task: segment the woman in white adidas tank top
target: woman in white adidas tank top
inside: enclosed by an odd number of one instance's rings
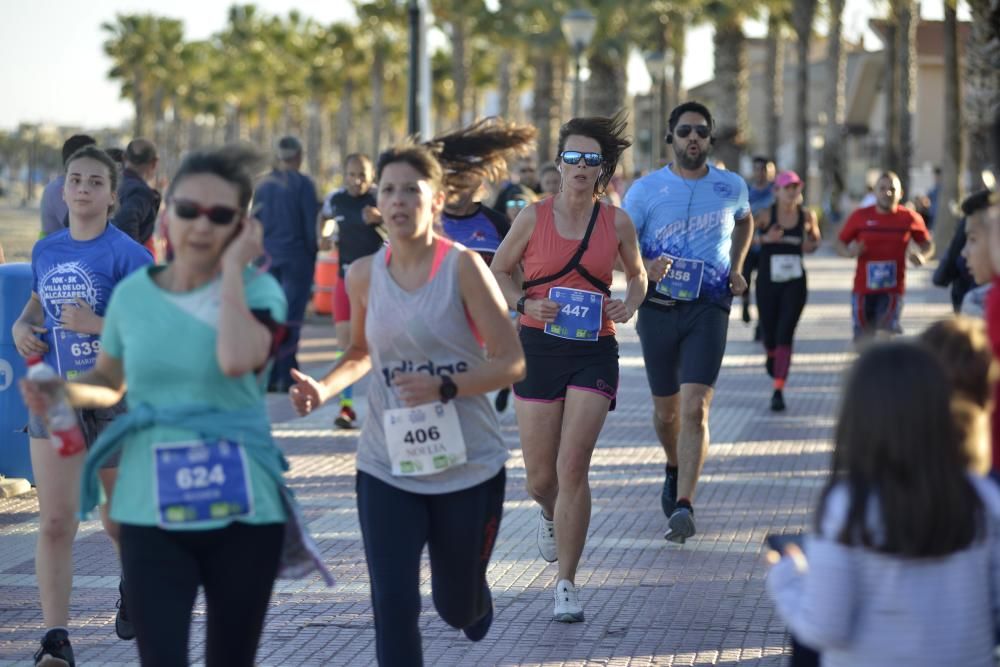
[[[428,147],[410,145],[386,151],[378,162],[378,206],[389,234],[389,247],[352,264],[346,278],[351,307],[351,345],[331,371],[319,382],[296,371],[291,398],[299,414],[306,414],[370,371],[369,412],[358,443],[357,488],[359,515],[371,582],[378,663],[385,665],[420,665],[422,658],[418,620],[420,608],[419,563],[425,543],[430,557],[434,606],[445,621],[475,641],[485,636],[494,615],[485,573],[502,514],[507,453],[492,406],[483,394],[509,385],[524,376],[524,356],[498,287],[479,255],[436,234],[432,228],[444,205],[443,170]]]

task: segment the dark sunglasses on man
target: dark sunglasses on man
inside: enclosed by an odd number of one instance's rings
[[[697,134],[699,138],[704,139],[708,138],[710,134],[710,128],[706,125],[696,125],[685,124],[677,126],[674,130],[674,134],[680,138],[687,138],[693,131]]]
[[[586,166],[593,167],[600,166],[603,161],[603,157],[600,153],[592,152],[568,151],[564,151],[559,155],[564,163],[570,165],[577,165],[582,158]]]
[[[226,225],[231,223],[239,217],[240,213],[238,209],[221,205],[209,207],[203,207],[198,203],[191,200],[181,199],[172,199],[168,202],[173,206],[175,216],[187,220],[194,220],[203,214],[212,223],[218,225]]]

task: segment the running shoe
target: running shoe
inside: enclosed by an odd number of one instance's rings
[[[341,406],[339,415],[335,418],[334,422],[337,427],[343,429],[355,429],[357,416],[354,410],[350,406],[345,405]]]
[[[661,506],[665,516],[669,519],[674,512],[676,506],[677,498],[678,468],[668,465],[665,467],[665,478],[661,494]]]
[[[755,327],[753,341],[758,342],[762,340],[762,329],[759,321]]]
[[[664,536],[666,540],[680,544],[684,544],[687,538],[694,536],[696,532],[693,516],[693,511],[685,507],[680,507],[675,510],[670,517],[668,523],[668,528]]]
[[[489,609],[485,615],[467,627],[463,628],[463,632],[470,641],[477,642],[484,638],[490,629],[494,616],[494,607],[491,598]],[[489,592],[487,588],[487,596]]]
[[[551,563],[557,561],[558,557],[556,540],[554,528],[554,520],[546,519],[543,512],[539,509],[539,517],[537,529],[537,544],[541,557],[547,562]]]
[[[118,637],[123,640],[130,640],[134,639],[136,635],[134,626],[129,617],[127,611],[123,586],[123,577],[119,584],[119,591],[120,597],[116,604],[117,608],[117,612],[115,620],[115,630]]]
[[[509,398],[511,391],[510,387],[507,387],[500,390],[497,394],[495,400],[495,409],[501,413],[505,411],[508,406]]]
[[[46,632],[41,642],[41,646],[34,656],[34,665],[44,667],[75,667],[75,662],[67,631],[63,629],[52,629]]]
[[[744,301],[742,307],[742,321],[748,325],[751,321],[750,306],[748,301]]]
[[[784,411],[786,407],[783,396],[782,390],[776,389],[772,395],[770,407],[772,411],[779,412]]]
[[[553,619],[558,622],[567,623],[584,622],[584,612],[578,598],[578,593],[576,587],[568,580],[560,580],[557,584],[555,591],[555,601]]]

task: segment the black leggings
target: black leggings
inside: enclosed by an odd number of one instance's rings
[[[492,478],[472,488],[446,494],[428,495],[403,491],[363,472],[358,471],[356,484],[359,515],[369,573],[375,625],[377,658],[380,665],[398,667],[423,665],[418,621],[420,610],[419,574],[421,553],[427,543],[430,559],[433,603],[442,619],[455,628],[469,627],[491,609],[492,601],[485,575],[501,521],[505,488],[505,469]]]
[[[791,349],[795,331],[807,300],[808,291],[805,278],[778,283],[758,277],[756,288],[757,305],[762,332],[763,342],[769,356],[773,358],[774,370],[773,374],[776,379],[787,379],[791,356]]]
[[[234,523],[222,529],[200,531],[171,529],[121,524],[121,552],[124,575],[126,607],[136,630],[140,659],[143,666],[181,667],[189,664],[188,651],[191,617],[199,585],[204,587],[207,610],[207,635],[205,661],[207,666],[252,667],[280,560],[285,524],[253,525]]]

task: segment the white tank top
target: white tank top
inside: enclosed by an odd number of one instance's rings
[[[401,288],[389,273],[385,247],[373,254],[366,317],[365,334],[372,365],[368,396],[369,409],[358,444],[357,469],[404,491],[428,494],[448,493],[473,487],[494,477],[504,466],[508,453],[500,434],[499,423],[492,405],[485,395],[464,396],[454,399],[466,447],[467,462],[439,473],[418,477],[393,476],[382,423],[385,410],[404,407],[391,384],[394,373],[411,372],[459,375],[486,362],[485,351],[473,333],[460,293],[458,272],[461,244],[448,247],[438,246],[431,279],[418,289],[409,292]]]

